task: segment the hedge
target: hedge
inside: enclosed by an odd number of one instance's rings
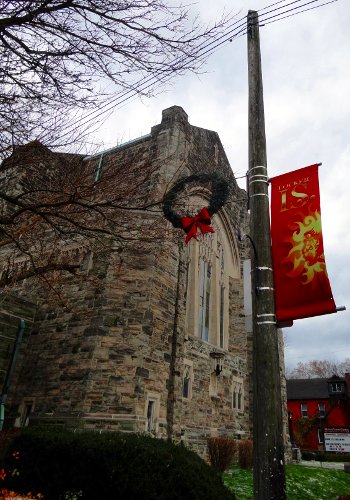
[[[58,500],[73,497],[67,492],[77,492],[76,498],[96,500],[127,499],[150,500],[154,499],[165,500],[214,500],[218,498],[225,500],[234,500],[234,496],[224,485],[220,474],[205,462],[195,453],[180,445],[143,435],[108,432],[80,432],[76,433],[61,429],[40,429],[35,428],[25,430],[20,436],[15,438],[7,453],[3,466],[9,471],[18,470],[18,475],[7,474],[4,486],[15,491],[30,491],[43,494],[45,499]]]

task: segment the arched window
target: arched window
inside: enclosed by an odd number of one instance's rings
[[[232,409],[237,410],[243,411],[244,409],[244,398],[243,379],[239,377],[232,377]]]
[[[198,236],[198,240],[191,239],[186,248],[188,266],[187,281],[186,310],[186,326],[188,334],[192,335],[200,339],[223,349],[228,349],[229,315],[229,304],[230,278],[239,278],[239,263],[238,254],[232,231],[222,212],[213,216],[212,225],[216,232]],[[208,203],[203,200],[202,207]]]

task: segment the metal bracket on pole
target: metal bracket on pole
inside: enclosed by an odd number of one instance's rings
[[[255,284],[256,282],[255,290],[255,294],[258,296],[260,292],[261,287],[260,286],[260,270],[263,269],[259,267],[259,261],[258,252],[255,244],[252,238],[247,234],[242,234],[239,228],[238,227],[237,235],[238,241],[242,242],[247,238],[250,242],[252,246],[254,254],[255,262],[254,270],[255,274]]]
[[[336,312],[345,311],[346,309],[346,307],[344,306],[339,306],[337,307],[336,308]]]

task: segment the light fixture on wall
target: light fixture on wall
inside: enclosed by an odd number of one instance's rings
[[[221,367],[219,363],[217,363],[214,371],[215,371],[216,376],[219,376],[222,371],[222,365]]]
[[[211,353],[210,351],[210,356],[213,360],[212,372],[214,372],[218,378],[223,369],[223,364],[222,362],[224,357],[224,353],[216,351],[212,351]]]

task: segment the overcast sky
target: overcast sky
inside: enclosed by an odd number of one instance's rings
[[[349,333],[350,313],[350,267],[347,259],[350,255],[350,200],[347,176],[350,169],[350,143],[349,139],[350,119],[350,0],[339,0],[334,3],[270,24],[260,28],[265,108],[268,166],[268,172],[271,177],[318,162],[322,162],[320,169],[320,188],[324,245],[328,271],[336,304],[348,306],[348,311],[325,316],[295,321],[294,326],[286,330],[286,363],[289,368],[311,359],[342,360],[350,355]],[[167,91],[150,99],[135,98],[116,110],[101,127],[95,138],[104,142],[104,147],[109,147],[149,133],[152,126],[160,122],[162,110],[173,105],[182,106],[187,113],[191,124],[218,132],[236,176],[243,176],[247,170],[247,62],[246,35],[224,45],[211,55],[205,67],[206,73],[199,76],[189,75],[175,79]],[[260,10],[275,2],[267,0],[200,0],[190,8],[205,22],[218,18],[223,9],[237,13],[237,20],[245,16],[248,10]],[[279,2],[275,7],[285,6],[285,10],[309,1],[295,2],[290,1]],[[308,7],[319,5],[326,2],[318,0]],[[244,187],[244,179],[238,182]]]

